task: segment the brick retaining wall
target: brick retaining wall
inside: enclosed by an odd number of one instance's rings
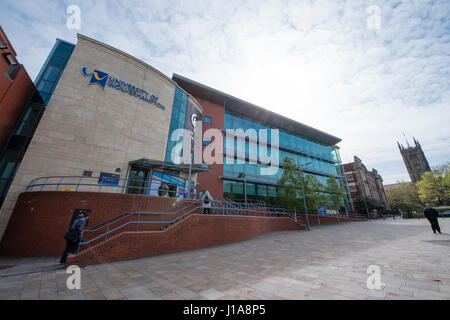
[[[35,192],[21,193],[0,244],[0,255],[7,256],[56,256],[61,255],[65,247],[64,234],[67,232],[74,209],[92,209],[89,226],[93,226],[115,216],[125,212],[146,211],[162,212],[168,210],[178,201],[174,198],[167,198],[148,196],[112,193],[48,191],[44,192]]]
[[[163,231],[125,232],[112,237],[108,240],[84,250],[76,255],[69,255],[66,265],[75,265],[82,266],[150,256],[213,246],[247,240],[268,232],[288,230],[300,230],[305,228],[286,217],[227,216],[219,215],[208,215],[194,214]]]

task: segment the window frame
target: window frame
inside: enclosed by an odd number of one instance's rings
[[[12,53],[6,53],[5,55],[4,53],[4,58],[6,59],[9,64],[10,65],[15,66],[13,65],[17,65],[19,64],[17,60]],[[10,56],[12,59],[12,60],[9,58]],[[14,62],[16,63],[13,63]]]
[[[7,43],[1,36],[0,38],[0,49],[6,49],[8,48]]]

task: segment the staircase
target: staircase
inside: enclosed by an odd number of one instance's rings
[[[201,203],[197,200],[185,200],[175,207],[165,212],[132,212],[124,213],[84,230],[84,240],[81,244],[79,252],[75,255],[70,255],[65,266],[74,265],[82,266],[131,259],[200,248],[247,240],[267,232],[293,230],[305,230],[306,227],[301,217],[282,208],[244,208],[238,204],[227,201],[214,201],[210,215],[201,214]]]
[[[88,247],[107,240],[113,236],[120,233],[133,231],[137,232],[150,231],[162,231],[184,218],[193,213],[200,213],[201,205],[200,201],[196,200],[184,200],[174,207],[164,212],[131,212],[123,213],[100,223],[96,225],[83,230],[83,241],[80,245],[80,251]]]

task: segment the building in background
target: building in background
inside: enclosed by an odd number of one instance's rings
[[[68,61],[72,53],[74,46],[58,38],[49,56],[43,66],[35,81],[35,86],[30,82],[30,86],[31,90],[27,89],[27,97],[23,101],[23,105],[7,138],[7,142],[4,146],[0,155],[0,210],[5,200],[6,196],[30,142],[48,103]]]
[[[369,171],[363,163],[361,159],[354,155],[354,162],[344,164],[345,175],[350,193],[355,206],[355,201],[359,199],[369,199],[380,205],[383,209],[388,210],[390,209],[386,196],[383,184],[383,180],[376,170]]]
[[[148,196],[183,198],[196,187],[196,191],[209,191],[214,198],[252,201],[269,205],[276,204],[277,182],[283,174],[283,168],[276,164],[276,173],[261,176],[260,169],[267,169],[264,163],[250,164],[248,160],[258,148],[259,135],[254,142],[250,136],[245,142],[245,159],[241,158],[242,164],[209,164],[197,162],[190,166],[185,157],[191,147],[196,155],[211,142],[204,139],[205,130],[213,128],[220,132],[230,129],[250,129],[279,129],[279,142],[272,141],[271,130],[267,136],[268,147],[275,146],[279,149],[279,164],[287,157],[294,158],[301,169],[308,175],[313,175],[326,186],[329,176],[334,177],[347,193],[346,211],[353,211],[337,144],[341,139],[178,75],[170,78],[146,63],[110,46],[79,34],[76,45],[58,39],[36,79],[36,88],[9,139],[8,145],[0,160],[0,172],[6,182],[1,188],[0,227],[0,238],[6,229],[21,194],[33,191],[73,192],[82,191],[92,193],[93,198],[100,192],[128,194],[137,201],[145,202]],[[222,160],[228,159],[237,160],[239,153],[222,153],[223,147],[216,149]],[[223,146],[237,143],[235,137],[226,137]],[[184,158],[182,162],[175,161],[174,155],[180,155]],[[37,195],[45,197],[46,192]],[[173,137],[181,131],[181,136]]]
[[[144,195],[164,195],[183,198],[188,178],[189,165],[176,165],[165,161],[171,152],[170,137],[174,130],[189,127],[194,112],[201,120],[202,107],[172,80],[151,66],[121,51],[79,34],[77,45],[58,39],[36,79],[36,89],[12,134],[9,145],[1,159],[0,174],[6,177],[7,184],[2,189],[2,205],[0,209],[0,236],[3,234],[20,194],[26,191],[30,182],[41,185],[33,190],[54,191],[90,191],[97,192],[103,187],[104,192],[125,193]],[[207,171],[198,165],[191,168],[193,185],[199,171]],[[201,121],[193,130],[201,138]],[[78,189],[81,179],[85,179],[82,189]],[[201,141],[193,146],[201,147]]]
[[[14,167],[11,163],[11,159],[17,159],[17,152],[16,140],[12,138],[12,134],[34,90],[34,85],[23,65],[19,63],[15,50],[1,27],[0,28],[0,51],[1,55],[0,60],[0,208],[3,201],[5,192],[10,182],[10,178],[14,171]]]
[[[325,187],[329,176],[334,176],[347,194],[347,199],[345,203],[347,211],[354,211],[348,191],[340,158],[338,144],[342,139],[247,102],[174,73],[173,79],[182,88],[194,96],[204,109],[203,120],[203,131],[214,128],[226,133],[228,129],[245,131],[252,129],[256,130],[256,137],[246,137],[245,146],[245,159],[237,157],[237,138],[225,136],[224,146],[234,145],[234,153],[229,153],[229,148],[225,149],[223,156],[224,164],[214,164],[210,166],[211,171],[206,173],[200,173],[198,178],[199,190],[207,190],[215,197],[244,203],[246,198],[249,203],[267,205],[279,205],[277,197],[277,182],[283,174],[283,169],[281,165],[286,157],[293,158],[301,169],[308,175],[314,175]],[[250,163],[252,152],[257,153],[259,149],[255,146],[260,139],[259,129],[268,129],[268,144],[270,148],[270,129],[279,129],[279,160],[280,168],[276,174],[270,175],[262,175],[260,169],[265,166],[259,162],[254,164]],[[211,141],[203,141],[204,146],[208,145]],[[243,164],[238,164],[236,160],[242,160]]]
[[[415,138],[413,138],[415,146],[410,146],[408,140],[406,148],[398,142],[398,146],[404,162],[411,180],[414,183],[416,183],[422,179],[422,174],[428,171],[432,171],[427,160],[420,144]]]

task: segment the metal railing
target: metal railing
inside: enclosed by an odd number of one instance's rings
[[[199,201],[188,201],[182,203],[175,211],[157,212],[127,212],[114,217],[83,231],[83,240],[80,244],[80,246],[88,245],[99,239],[107,240],[110,235],[131,225],[137,225],[135,231],[140,231],[140,225],[159,225],[159,231],[163,230],[169,226],[183,219],[190,214],[197,212],[204,208]],[[212,214],[227,215],[250,216],[279,217],[289,217],[302,226],[306,226],[303,222],[302,217],[282,208],[228,208],[229,202],[225,201],[214,200],[210,209]],[[94,235],[89,240],[85,237],[100,231],[100,229],[102,233],[98,235]],[[180,214],[172,219],[166,218],[171,215],[176,215]],[[135,220],[125,221],[124,220],[132,217]],[[160,215],[160,218],[154,218]],[[121,223],[115,226],[113,224]]]
[[[107,192],[163,196],[176,197],[178,188],[186,188],[179,185],[163,182],[157,187],[152,187],[151,182],[145,180],[120,178],[117,184],[109,184],[101,183],[99,177],[73,176],[50,176],[48,177],[42,177],[34,179],[27,185],[25,192],[46,191],[79,191],[102,192]],[[192,198],[196,198],[196,195],[192,194]],[[162,184],[164,187],[160,188]]]

